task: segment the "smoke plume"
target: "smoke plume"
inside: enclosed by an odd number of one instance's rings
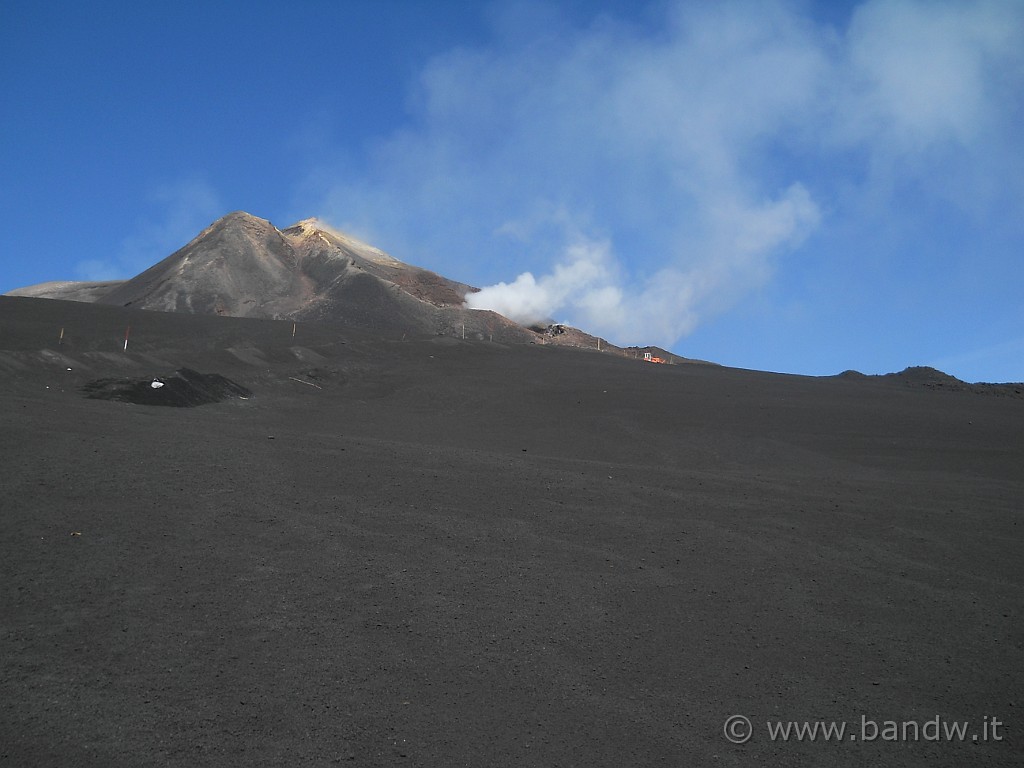
[[[667,346],[764,287],[795,250],[805,259],[829,259],[829,251],[808,249],[814,237],[843,248],[846,222],[889,221],[893,199],[922,211],[939,198],[967,208],[981,198],[1023,188],[1019,176],[999,167],[994,149],[1013,135],[1000,104],[1019,104],[1012,88],[1024,66],[1024,5],[994,0],[975,3],[868,0],[831,23],[796,2],[677,2],[652,5],[645,21],[624,22],[604,13],[583,24],[537,4],[500,4],[493,7],[493,39],[486,45],[459,48],[434,58],[421,72],[410,100],[411,124],[369,148],[361,173],[348,163],[345,182],[328,189],[322,210],[333,219],[384,235],[382,248],[484,288],[466,301],[525,322],[558,319],[599,333],[618,343],[654,342]]]

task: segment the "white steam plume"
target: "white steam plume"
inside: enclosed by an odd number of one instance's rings
[[[722,201],[706,213],[716,238],[698,244],[705,252],[692,254],[692,266],[687,270],[673,264],[657,271],[642,286],[622,287],[623,269],[613,255],[610,241],[588,241],[580,238],[568,247],[550,272],[538,278],[530,272],[521,273],[512,283],[498,282],[466,297],[467,307],[492,310],[525,325],[570,317],[589,330],[620,338],[626,334],[667,344],[693,330],[702,312],[713,312],[768,277],[768,256],[781,247],[798,245],[819,221],[819,211],[801,184],[790,187],[780,199],[756,206],[735,201]]]
[[[520,323],[528,325],[555,319],[556,314],[566,309],[578,309],[618,304],[621,300],[620,292],[615,287],[616,278],[611,259],[609,242],[579,242],[568,247],[563,260],[554,266],[552,271],[538,279],[530,272],[521,273],[512,283],[498,282],[466,297],[466,306],[476,309],[490,309]]]

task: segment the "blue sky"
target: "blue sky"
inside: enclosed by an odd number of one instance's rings
[[[474,301],[522,319],[544,316],[578,325],[620,343],[657,343],[684,355],[758,369],[827,376],[851,368],[874,374],[929,364],[971,381],[1024,381],[1024,130],[1024,2],[881,0],[862,2],[463,2],[31,3],[14,1],[0,7],[0,291],[48,280],[129,277],[171,253],[224,213],[242,209],[282,226],[315,215],[404,259],[485,289]]]

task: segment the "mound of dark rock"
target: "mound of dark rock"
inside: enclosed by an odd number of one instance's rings
[[[968,392],[1018,398],[1024,397],[1024,383],[968,383],[934,368],[923,366],[909,367],[898,373],[886,374],[879,378],[902,382],[905,386],[918,387],[923,387],[935,390],[954,392]]]
[[[252,395],[249,390],[218,374],[203,374],[187,368],[182,368],[167,376],[139,378],[110,378],[94,380],[84,385],[82,390],[88,398],[126,402],[141,405],[178,407],[194,407],[238,398],[245,399]]]
[[[898,373],[886,374],[887,377],[897,379],[911,385],[917,385],[932,388],[942,388],[954,391],[969,389],[968,385],[960,379],[928,366],[911,366]]]

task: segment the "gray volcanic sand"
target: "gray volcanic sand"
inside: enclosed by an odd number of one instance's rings
[[[0,763],[8,765],[144,766],[311,765],[507,766],[788,765],[1016,766],[1024,762],[1024,509],[1024,400],[855,377],[816,379],[705,366],[657,366],[589,352],[433,338],[379,339],[338,328],[270,321],[171,315],[39,299],[0,298],[0,505]],[[88,399],[82,388],[98,379],[166,377],[181,367],[226,377],[253,393],[192,409]],[[860,741],[861,719],[925,722],[935,717],[970,722],[978,735],[985,717],[1001,720],[1000,741]],[[771,741],[768,721],[848,721],[857,740],[840,743]],[[746,745],[726,741],[722,724],[733,713],[750,717],[755,731]]]

